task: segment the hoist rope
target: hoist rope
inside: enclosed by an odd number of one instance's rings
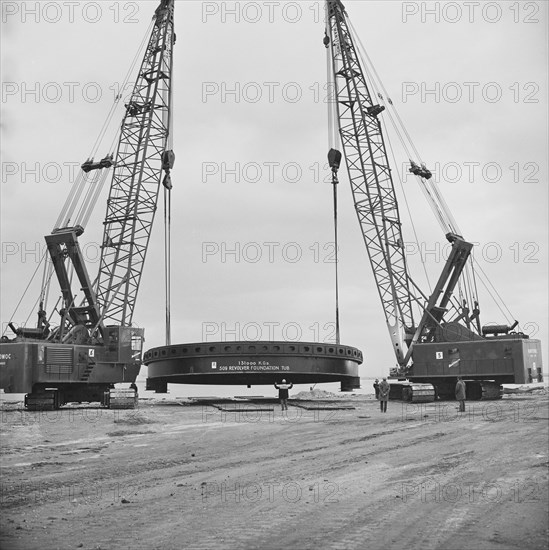
[[[509,323],[514,317],[508,308],[492,283],[476,259],[473,258],[473,261],[476,267],[480,282],[486,290],[490,295],[500,311]],[[503,308],[505,308],[505,312]],[[492,290],[491,292],[490,287]]]
[[[393,160],[393,164],[396,168],[397,178],[399,184],[402,191],[403,198],[414,236],[414,241],[416,245],[424,272],[429,290],[432,291],[430,280],[424,259],[421,250],[419,239],[413,219],[411,211],[403,185],[402,179],[392,144],[388,138],[386,141],[388,143],[391,156]],[[406,269],[408,273],[408,262],[404,253],[403,255],[405,259]]]
[[[146,42],[147,42],[153,26],[154,24],[154,18],[150,23],[138,47],[127,72],[117,95],[104,122],[99,134],[93,146],[89,156],[90,159],[96,154],[101,143],[107,131],[113,117],[116,108],[121,99],[127,84],[134,72],[136,64],[141,57],[142,51]]]
[[[352,23],[348,20],[350,31],[353,39],[358,44],[357,51],[362,60],[364,72],[368,75],[372,89],[383,102],[386,108],[385,112],[408,158],[412,159],[411,150],[415,159],[422,163],[422,158],[389,95],[357,32]],[[418,176],[417,180],[440,225],[445,233],[451,232],[463,237],[462,233],[441,192],[433,177],[428,179]],[[487,282],[481,281],[498,307],[506,318],[507,314],[503,311],[504,307],[513,319],[513,317],[494,287],[472,256],[464,267],[463,286],[468,305],[472,305],[479,300],[475,267],[481,271]],[[408,208],[404,187],[401,180],[400,185]],[[390,140],[387,140],[391,148],[393,159],[395,157]],[[417,236],[412,222],[414,234],[417,241]],[[409,209],[408,214],[412,221]],[[491,292],[488,285],[492,287]]]
[[[94,170],[86,173],[80,168],[72,185],[54,226],[53,230],[71,225],[87,225],[89,219],[101,193],[110,170],[103,168],[99,170]],[[96,154],[111,124],[117,108],[123,98],[123,93],[132,75],[155,22],[153,18],[146,31],[117,94],[111,106],[88,157],[90,161]],[[46,250],[32,276],[11,317],[11,323],[27,293],[43,261],[45,260],[39,297],[34,306],[41,302],[46,306],[49,295],[50,282],[54,272],[53,265],[48,259]],[[114,134],[108,153],[112,153],[114,144],[118,141],[121,128],[119,127]],[[73,216],[77,209],[78,211],[75,220]],[[71,271],[70,277],[72,281],[73,272]],[[30,319],[31,313],[25,323]]]
[[[45,267],[48,265],[52,266],[52,269],[50,269],[46,281],[45,279],[44,286],[49,290],[50,282],[53,275],[53,265],[49,262],[46,253],[43,258],[44,264],[45,262]],[[23,326],[26,326],[31,316],[35,311],[41,300],[42,296],[39,297],[35,302],[30,311],[25,321]],[[44,303],[44,305],[44,311],[46,308]],[[50,316],[51,319],[51,313]],[[48,321],[49,323],[49,318]]]
[[[86,174],[81,170],[79,170],[76,180],[71,189],[59,216],[55,224],[54,229],[65,226],[68,224],[81,195],[85,182]]]
[[[391,156],[393,160],[393,164],[396,168],[399,184],[403,195],[406,208],[414,236],[415,243],[417,247],[420,257],[420,261],[426,278],[428,287],[431,291],[431,285],[425,262],[422,253],[415,225],[403,184],[403,180],[392,144],[391,140],[387,139]],[[362,54],[362,63],[364,71],[370,76],[369,80],[373,90],[378,96],[380,95],[375,80],[368,70],[368,65],[372,68],[372,73],[376,76],[385,96],[383,97],[388,97],[387,91],[384,86],[372,62],[367,53],[361,40],[351,22],[349,21],[351,31],[357,41],[361,50],[357,51],[358,55]],[[408,146],[399,128],[399,124],[394,120],[390,110],[386,109],[389,119],[400,141],[408,156],[410,156]],[[434,211],[442,225],[444,222],[444,215],[437,209]],[[401,125],[408,138],[410,137],[405,128]],[[409,140],[413,149],[417,152],[411,140]],[[369,63],[364,63],[366,59]],[[398,115],[395,109],[395,115]],[[431,200],[430,203],[435,203]]]
[[[101,176],[99,184],[95,186],[94,190],[93,195],[90,202],[88,207],[83,214],[82,219],[80,225],[86,227],[93,211],[96,205],[102,190],[107,179],[112,169],[102,169],[101,172]]]
[[[413,157],[419,161],[424,162],[389,95],[387,90],[367,52],[359,36],[351,22],[349,23],[353,38],[359,44],[358,53],[362,58],[365,72],[369,75],[370,82],[377,95],[386,105],[386,111],[396,133],[409,159]],[[419,178],[423,190],[441,226],[446,233],[448,230],[459,234],[459,230],[447,205],[432,178],[427,180],[423,178]],[[411,148],[413,155],[409,152]]]
[[[339,277],[338,273],[339,269],[338,250],[338,219],[337,215],[338,211],[337,196],[337,187],[338,185],[336,173],[333,173],[333,179],[332,183],[333,191],[333,206],[334,228],[334,237],[335,259],[335,307],[336,329],[336,344],[340,345],[340,328],[339,305]]]
[[[164,223],[165,233],[164,237],[165,275],[165,323],[166,345],[171,345],[171,179],[170,182],[170,187],[164,187]],[[173,48],[169,47],[172,54],[169,59],[169,66],[168,70],[171,76],[169,82],[169,88],[167,91],[167,96],[163,98],[165,104],[169,107],[163,111],[163,120],[164,126],[167,130],[166,151],[173,151],[173,124],[172,101],[175,80],[174,76],[173,57]]]
[[[171,191],[164,187],[164,259],[165,263],[164,267],[165,275],[165,297],[166,307],[165,311],[166,315],[166,345],[171,345]]]
[[[337,129],[337,117],[335,79],[333,73],[332,57],[333,55],[333,43],[330,41],[326,48],[326,68],[327,102],[328,132],[328,136],[329,148],[338,149],[339,147],[339,135]],[[327,37],[327,28],[325,31]]]
[[[39,300],[46,303],[47,299],[46,292],[47,294],[47,280],[49,279],[48,275],[50,271],[50,266],[53,270],[53,264],[49,264],[47,252],[44,256],[44,266],[42,278],[40,296]]]
[[[86,173],[80,169],[55,225],[54,229],[78,224],[84,227],[88,222],[103,188],[109,169],[102,168],[98,177],[95,170]],[[139,60],[146,41],[155,21],[151,21],[132,60],[120,87],[119,92],[116,96],[103,123],[98,135],[88,155],[88,160],[95,157],[111,124],[117,108],[123,98],[123,94]],[[111,154],[120,134],[120,127],[115,132],[107,154]],[[74,213],[78,208],[78,215],[73,219]],[[87,186],[87,192],[83,192]]]
[[[12,323],[15,316],[33,281],[35,277],[45,258],[46,252],[44,252],[41,259],[38,264],[32,275],[30,280],[25,289],[22,296],[17,304],[13,313],[5,327],[1,335],[4,336],[8,327],[10,323]],[[27,319],[30,318],[30,314]],[[36,308],[36,303],[35,306]]]
[[[99,147],[109,126],[114,115],[121,98],[121,94],[117,94],[114,101],[111,105],[110,109],[97,137],[95,142],[89,154],[90,159],[94,157],[97,153]],[[121,89],[124,90],[125,83],[123,83]]]
[[[329,149],[339,150],[339,139],[337,113],[335,80],[332,61],[333,57],[333,42],[329,40],[329,43],[325,43],[326,48],[326,76],[327,98],[328,135]],[[335,271],[335,323],[336,327],[335,336],[335,341],[336,345],[340,345],[339,276],[339,253],[338,224],[338,212],[337,189],[338,184],[337,169],[330,167],[332,172],[333,206],[334,239],[335,263],[334,269]],[[325,36],[329,36],[327,27],[325,30]],[[329,21],[328,16],[325,21]]]
[[[102,169],[100,170],[95,170],[88,173],[87,184],[87,190],[81,203],[75,218],[74,225],[82,225],[82,220],[87,217],[87,214],[90,208],[90,204],[94,195],[94,192],[97,188],[102,186],[102,182],[106,179],[107,170]]]

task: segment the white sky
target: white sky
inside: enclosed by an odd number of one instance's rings
[[[241,338],[328,340],[334,333],[334,264],[329,261],[333,237],[331,185],[322,182],[328,147],[324,83],[326,78],[322,2],[186,2],[176,1],[174,125],[173,226],[172,343],[228,339]],[[546,362],[548,333],[547,258],[547,2],[446,2],[346,1],[345,6],[416,145],[431,169],[440,168],[439,185],[466,238],[477,243],[476,257],[521,327],[543,341]],[[2,45],[1,320],[5,327],[37,265],[44,236],[51,230],[70,188],[72,174],[68,164],[85,161],[158,2],[106,2],[2,2]],[[339,187],[341,343],[359,347],[366,357],[361,376],[381,376],[395,362],[344,169]],[[146,348],[164,344],[162,210],[161,200],[134,321],[146,329]],[[434,251],[446,241],[412,177],[405,182],[423,248]],[[93,261],[106,204],[103,197],[82,239],[90,256],[89,272],[95,278],[99,262]],[[483,323],[506,321],[484,294],[481,305]],[[36,285],[13,320],[23,324],[33,307],[38,291]],[[444,265],[435,251],[426,258],[432,281]],[[413,242],[410,224],[403,211],[405,241]],[[424,285],[414,252],[410,258],[417,279]],[[239,257],[221,252],[240,247]],[[237,87],[239,95],[220,93]],[[220,91],[204,96],[204,89]]]

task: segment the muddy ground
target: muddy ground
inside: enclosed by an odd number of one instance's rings
[[[208,405],[187,406],[180,400],[141,400],[136,411],[115,411],[82,407],[42,413],[23,411],[20,404],[3,404],[1,415],[2,507],[0,545],[2,549],[291,549],[539,549],[548,548],[548,393],[507,396],[499,402],[467,402],[467,413],[459,415],[455,402],[419,405],[390,402],[386,415],[379,412],[377,402],[365,395],[338,402],[354,408],[338,410],[314,410],[292,406],[284,415],[276,405],[272,410],[254,411],[255,405],[243,405],[244,412],[222,411]]]

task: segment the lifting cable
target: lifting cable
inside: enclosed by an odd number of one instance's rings
[[[358,52],[362,60],[365,72],[368,74],[370,83],[378,98],[387,103],[387,107],[386,112],[406,154],[410,158],[414,157],[421,162],[423,162],[422,158],[414,144],[410,135],[403,123],[388,93],[359,36],[351,22],[348,22],[354,38],[359,45]],[[419,178],[421,186],[435,215],[445,232],[451,231],[459,234],[459,230],[449,210],[449,209],[432,178],[427,180],[423,178]],[[392,111],[394,113],[396,120],[393,118]]]
[[[43,260],[45,265],[44,273],[45,275],[47,266],[51,267],[49,268],[47,277],[43,283],[43,287],[47,288],[47,293],[49,293],[50,282],[53,275],[53,264],[49,262],[47,254],[44,254]],[[35,302],[28,315],[23,325],[26,326],[31,316],[36,310],[37,307],[42,301],[43,292],[39,297]],[[48,320],[49,323],[53,311]],[[44,307],[42,309],[46,309],[44,300]]]
[[[164,185],[164,272],[165,294],[165,345],[171,345],[171,177],[170,179],[170,186]],[[172,119],[169,112],[163,111],[164,123],[168,133],[166,143],[166,150],[171,151],[173,146],[172,125]]]
[[[104,123],[88,157],[90,159],[95,156],[110,126],[116,110],[123,97],[124,90],[134,72],[138,61],[141,57],[142,51],[147,40],[151,32],[154,21],[151,21],[146,31],[140,44],[137,49],[124,78],[119,91],[113,103]],[[110,170],[104,168],[100,170],[101,175],[89,181],[90,185],[88,191],[77,216],[78,223],[84,227],[86,226],[96,205]],[[112,153],[116,142],[120,139],[121,128],[118,128],[114,134],[108,149],[108,154]]]
[[[136,51],[135,55],[125,76],[122,84],[109,112],[97,138],[90,152],[89,158],[92,158],[96,154],[101,143],[106,133],[114,115],[114,112],[119,103],[123,93],[130,78],[134,72],[136,64],[141,57],[141,54],[145,44],[152,30],[154,23],[154,18],[152,19],[145,33],[141,42]]]
[[[414,240],[418,250],[420,259],[426,279],[428,287],[431,294],[432,290],[430,280],[426,266],[421,250],[415,224],[412,216],[411,211],[403,185],[394,151],[392,145],[391,140],[387,139],[386,141],[389,146],[391,156],[393,160],[393,164],[396,168],[399,184],[402,191],[402,194],[414,236]],[[405,261],[406,269],[408,273],[408,261],[404,254],[403,255]]]
[[[61,211],[54,228],[65,227],[69,226],[76,210],[78,209],[78,214],[72,225],[78,224],[85,227],[89,220],[103,188],[109,170],[104,168],[100,169],[101,175],[97,176],[96,171],[85,172],[80,168],[76,179]],[[112,122],[118,106],[123,98],[123,93],[134,71],[148,37],[154,23],[154,19],[149,25],[138,48],[131,62],[123,81],[106,117],[88,156],[88,160],[94,159]],[[119,140],[120,128],[117,128],[109,148],[108,155],[112,152],[114,145]],[[86,187],[88,188],[82,200],[82,196]]]
[[[75,223],[83,226],[87,225],[108,175],[109,169],[101,168],[99,177],[91,172],[86,173],[80,168],[55,224],[53,230],[70,225],[75,211],[79,208]],[[120,93],[116,97],[102,126],[88,157],[89,160],[94,157],[108,130],[127,84],[134,72],[141,53],[154,24],[154,17],[149,25],[130,65],[120,89]],[[33,274],[10,319],[12,322],[35,277],[43,261],[44,269],[42,277],[41,291],[33,309],[35,309],[39,302],[47,303],[51,279],[53,274],[53,265],[48,259],[47,249]],[[121,128],[118,128],[112,140],[109,151],[110,152],[119,138]],[[88,188],[82,201],[82,196],[88,183]],[[30,319],[30,313],[25,324]],[[3,336],[7,329],[2,332]]]
[[[326,78],[328,98],[327,103],[328,129],[329,152],[328,156],[332,175],[333,201],[334,240],[335,258],[335,303],[336,345],[340,344],[339,290],[339,257],[338,250],[339,246],[338,235],[338,216],[337,189],[338,181],[337,172],[339,168],[341,157],[339,135],[337,131],[338,127],[336,97],[336,87],[332,64],[333,54],[333,45],[328,36],[328,32],[326,27],[324,42],[326,49],[326,68],[327,74]],[[328,15],[325,21],[329,21]],[[333,102],[332,99],[331,93],[333,93]]]
[[[480,282],[496,304],[498,308],[509,323],[511,319],[514,319],[514,317],[508,308],[492,283],[477,261],[477,260],[473,258],[473,261],[478,271],[479,277]],[[505,308],[505,312],[503,308]]]
[[[172,187],[171,180],[167,172],[164,181],[170,182],[164,186],[164,250],[165,292],[165,321],[166,345],[171,345],[171,191]],[[166,96],[163,103],[169,107],[162,112],[164,126],[167,130],[166,143],[166,151],[173,151],[173,118],[171,110],[174,84],[175,80],[174,76],[173,57],[170,57],[170,85]]]
[[[19,301],[16,306],[14,311],[10,319],[6,325],[1,335],[4,336],[6,332],[7,328],[12,323],[15,316],[23,300],[33,281],[36,275],[44,260],[46,252],[44,252],[41,259],[36,268]],[[27,319],[31,316],[29,315]],[[36,308],[36,303],[35,306]]]
[[[95,175],[91,178],[89,187],[80,209],[76,217],[76,225],[86,226],[92,213],[109,174],[111,169],[102,169],[94,172]]]
[[[85,173],[81,170],[80,170],[68,196],[55,224],[54,229],[67,226],[79,200],[85,184]]]
[[[333,200],[334,230],[335,265],[335,303],[336,333],[336,344],[340,345],[340,333],[339,310],[339,287],[338,264],[339,263],[338,256],[338,234],[337,203],[337,188],[338,182],[337,175],[337,171],[333,170],[332,173]]]
[[[96,205],[102,190],[109,174],[111,169],[102,169],[101,172],[101,178],[99,184],[95,186],[94,192],[86,212],[85,211],[82,215],[81,221],[79,223],[82,227],[86,227],[88,223],[92,213]]]
[[[44,305],[43,309],[47,310],[47,306],[49,295],[51,278],[53,274],[54,268],[46,249],[46,253],[44,255],[44,268],[42,280],[40,296],[40,300]]]
[[[370,58],[356,30],[349,20],[349,26],[354,38],[359,46],[359,54],[361,55],[363,64],[373,90],[377,92],[377,97],[386,103],[388,117],[401,144],[406,154],[411,158],[410,149],[421,163],[422,158],[414,144],[411,137],[402,120]],[[462,237],[462,233],[443,196],[433,178],[426,179],[418,175],[420,186],[441,226],[445,232],[450,231]],[[473,304],[478,301],[478,291],[475,267],[480,270],[485,279],[481,281],[491,297],[505,317],[509,315],[514,318],[492,284],[475,259],[471,256],[464,268],[464,286],[466,299],[469,304]],[[406,196],[401,178],[400,185],[406,201]],[[379,85],[380,92],[376,83],[376,78]],[[408,215],[412,218],[408,208]],[[414,235],[417,240],[414,227]]]
[[[391,140],[387,139],[389,146],[391,156],[393,160],[393,164],[396,168],[399,183],[404,199],[406,208],[414,236],[415,243],[420,254],[420,260],[422,265],[429,289],[431,290],[431,285],[426,266],[420,247],[419,240],[403,184],[403,178],[400,172]],[[388,97],[387,92],[369,57],[359,36],[349,20],[349,25],[354,39],[359,45],[359,51],[357,52],[362,59],[362,64],[366,74],[368,74],[370,83],[374,92],[376,92],[378,97],[383,97],[378,91],[375,80],[368,70],[368,65],[364,60],[368,60],[369,65],[379,82],[385,96]],[[406,142],[402,135],[398,125],[393,118],[390,110],[386,110],[392,125],[408,157],[411,156]],[[405,127],[401,123],[401,127],[405,133],[411,146],[415,152],[418,159],[420,157],[416,150]],[[437,208],[434,213],[438,218],[440,223],[444,226],[445,222],[443,213]],[[424,193],[429,194],[429,191],[423,186]],[[428,201],[433,205],[435,201],[432,198]],[[408,270],[406,258],[406,270]],[[395,108],[395,115],[398,115]],[[384,134],[388,135],[387,130]],[[392,107],[392,101],[389,102]],[[384,125],[380,118],[380,122]]]
[[[327,100],[328,132],[328,139],[329,147],[338,150],[340,149],[340,145],[338,129],[337,112],[337,108],[336,104],[337,100],[337,94],[334,74],[333,73],[332,57],[333,55],[332,50],[333,46],[329,40],[327,29],[325,29],[325,36],[324,41],[326,48],[326,68]]]
[[[166,341],[166,345],[171,345],[171,312],[170,308],[171,298],[171,190],[164,188],[164,255],[165,287],[165,297]]]

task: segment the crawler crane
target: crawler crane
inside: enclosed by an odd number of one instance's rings
[[[60,287],[61,297],[55,310],[60,315],[57,323],[45,311],[45,292],[41,293],[37,327],[15,327],[11,321],[8,325],[15,336],[3,335],[0,345],[0,387],[7,393],[26,393],[25,406],[30,410],[58,408],[68,402],[99,402],[105,406],[130,408],[135,404],[135,381],[140,369],[144,330],[131,324],[155,214],[161,183],[168,195],[171,188],[170,171],[174,163],[174,155],[170,147],[173,46],[175,41],[174,26],[174,0],[162,0],[155,11],[148,42],[131,95],[126,103],[116,153],[96,162],[91,158],[82,164],[80,173],[52,232],[45,237],[50,262],[49,274],[54,272]],[[110,170],[112,175],[104,224],[99,271],[95,283],[89,276],[79,242],[93,207]],[[123,382],[133,386],[130,390],[114,391],[114,384]],[[74,294],[73,275],[84,296]]]
[[[391,396],[414,401],[429,401],[439,397],[453,397],[457,376],[466,379],[468,399],[496,399],[500,397],[503,383],[529,383],[542,380],[541,342],[515,330],[518,324],[482,326],[480,322],[480,308],[475,286],[466,284],[475,281],[471,258],[472,244],[464,238],[432,179],[432,174],[423,163],[411,160],[409,171],[417,177],[451,245],[451,251],[435,286],[430,294],[422,292],[409,273],[403,238],[401,218],[381,120],[386,109],[389,116],[394,112],[393,102],[381,92],[372,93],[373,86],[378,86],[376,72],[365,74],[366,61],[360,56],[359,41],[341,0],[327,0],[324,44],[327,49],[331,78],[334,86],[335,120],[345,158],[356,211],[381,301],[398,367],[392,371]],[[331,148],[328,158],[336,184],[341,153],[335,148]]]

